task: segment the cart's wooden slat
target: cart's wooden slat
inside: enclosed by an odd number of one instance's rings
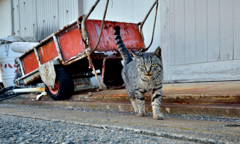
[[[51,41],[39,48],[38,47],[38,51],[40,59],[41,64],[43,64],[57,57],[58,56],[58,52],[57,51],[53,40],[51,40]]]
[[[59,37],[60,48],[63,58],[64,61],[67,61],[73,57],[76,56],[84,51],[84,43],[83,43],[81,34],[79,29],[76,25],[74,28],[66,32],[62,33]]]
[[[117,51],[117,48],[114,37],[114,27],[118,25],[119,26],[121,27],[120,33],[121,31],[121,36],[126,47],[129,49],[139,50],[145,48],[144,43],[141,38],[138,28],[137,24],[131,23],[115,22],[109,21],[105,21],[101,38],[100,42],[96,50],[96,51],[101,52],[113,51]],[[86,27],[91,48],[95,47],[95,46],[97,42],[101,27],[101,22],[103,21],[97,20],[87,20],[86,23]]]
[[[29,54],[22,58],[23,66],[24,66],[25,74],[27,74],[37,69],[38,69],[38,64],[35,53],[34,52],[35,51],[30,52]]]

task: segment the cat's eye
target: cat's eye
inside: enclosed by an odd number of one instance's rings
[[[155,66],[155,64],[150,65],[153,66]]]
[[[140,66],[144,68],[147,66],[145,65]]]

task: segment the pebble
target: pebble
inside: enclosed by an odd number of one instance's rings
[[[60,122],[55,122],[36,119],[31,119],[19,117],[11,116],[0,116],[0,143],[8,144],[15,143],[23,144],[30,143],[57,143],[66,144],[89,143],[112,143],[110,144],[125,143],[131,144],[140,143],[160,143],[164,144],[179,143],[190,143],[187,142],[159,137],[155,137],[153,136],[134,133],[130,131],[126,131],[115,129],[109,129],[107,132],[103,129],[84,126],[64,123]]]

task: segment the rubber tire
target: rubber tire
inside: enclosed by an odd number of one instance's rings
[[[48,89],[50,89],[49,87],[45,85],[45,90],[50,97],[54,100],[62,100],[69,99],[72,95],[74,92],[74,84],[71,76],[64,68],[60,66],[56,66],[55,68],[56,74],[56,82],[58,82],[58,87],[59,85],[57,93],[53,93]]]
[[[104,84],[109,87],[114,86],[119,87],[117,86],[122,86],[123,84],[123,80],[121,74],[122,69],[123,67],[121,63],[122,62],[115,62],[113,63],[106,63],[105,71],[104,80]]]

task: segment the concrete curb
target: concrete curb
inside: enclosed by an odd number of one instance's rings
[[[225,104],[219,105],[200,105],[180,104],[176,104],[162,103],[161,110],[161,112],[165,113],[176,114],[198,115],[214,116],[231,117],[236,117],[240,118],[240,106],[239,104],[235,105],[223,105]],[[37,101],[17,100],[6,100],[0,103],[5,104],[25,105],[34,106],[54,107],[59,108],[77,108],[96,109],[107,110],[122,111],[120,112],[129,111],[133,111],[132,105],[129,103],[114,103],[92,102],[85,102],[63,101]],[[150,104],[146,102],[146,112],[152,112],[152,108]]]
[[[240,104],[240,96],[232,95],[234,96],[222,96],[204,95],[178,94],[175,94],[171,95],[163,95],[162,100],[162,102],[166,103],[170,103],[189,104]],[[126,94],[112,95],[102,95],[94,94],[90,96],[87,94],[80,94],[78,95],[73,95],[70,99],[70,101],[92,102],[115,102],[128,103],[129,101],[128,95]],[[17,99],[28,100],[36,99],[36,95],[21,95],[17,97]],[[41,97],[41,100],[45,101],[52,100],[49,96],[45,96]],[[146,102],[150,102],[152,100],[151,99],[150,95],[146,95],[145,98]]]

